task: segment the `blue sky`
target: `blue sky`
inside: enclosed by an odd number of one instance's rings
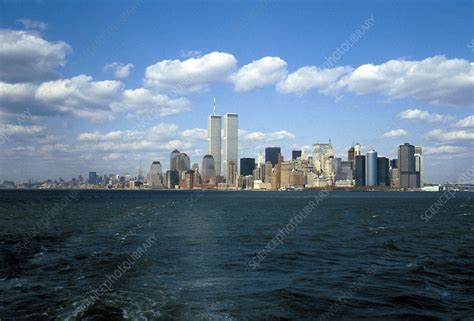
[[[2,150],[0,179],[19,179],[69,178],[95,170],[101,173],[129,173],[135,176],[140,159],[146,168],[155,158],[167,166],[170,151],[175,147],[190,154],[192,162],[200,162],[207,149],[205,135],[208,114],[212,111],[212,98],[216,96],[218,112],[239,112],[240,142],[239,157],[254,157],[266,146],[281,146],[285,157],[289,158],[291,149],[305,148],[309,155],[311,143],[332,141],[338,155],[346,157],[345,150],[354,142],[360,142],[365,150],[373,148],[383,155],[394,158],[397,145],[407,142],[425,147],[426,180],[435,182],[454,181],[473,164],[473,104],[474,5],[472,1],[366,2],[360,5],[349,1],[316,2],[236,1],[189,1],[185,2],[115,1],[80,2],[38,1],[32,2],[0,1],[1,43],[0,48],[0,103]],[[366,29],[332,64],[324,64],[362,25]],[[159,111],[150,117],[150,110]]]

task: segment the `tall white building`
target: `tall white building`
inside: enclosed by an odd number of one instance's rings
[[[221,176],[221,115],[209,115],[208,122],[208,154],[212,156],[214,160],[214,167],[216,176]]]
[[[232,113],[226,113],[224,116],[224,165],[226,175],[227,173],[227,169],[229,162],[233,161],[235,165],[235,172],[238,172],[237,163],[238,165],[238,114]]]

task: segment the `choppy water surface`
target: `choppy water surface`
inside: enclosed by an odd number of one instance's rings
[[[80,191],[79,199],[58,205],[69,191],[0,191],[0,320],[319,320],[472,320],[474,316],[474,210],[466,200],[467,194],[458,193],[426,223],[419,218],[439,197],[441,193],[379,193],[333,192],[311,213],[255,268],[250,264],[257,254],[318,192],[264,192]],[[113,284],[110,291],[101,292],[91,303],[90,299],[107,278],[139,249],[143,252]],[[153,236],[156,240],[143,250],[143,244]],[[44,220],[46,213],[50,213],[49,220]],[[60,210],[51,213],[55,205]]]

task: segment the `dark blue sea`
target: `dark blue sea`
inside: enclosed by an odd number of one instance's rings
[[[332,192],[315,203],[319,192],[218,192],[164,191],[90,191],[0,190],[0,320],[7,320],[470,320],[474,320],[474,209],[468,193],[457,192],[451,199],[440,202],[441,193]],[[305,207],[311,211],[295,218]]]

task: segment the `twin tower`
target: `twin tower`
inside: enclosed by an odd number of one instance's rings
[[[237,173],[238,161],[238,114],[234,113],[226,113],[224,116],[224,131],[222,132],[222,117],[215,114],[215,106],[214,109],[214,114],[208,116],[208,154],[213,156],[214,159],[215,175],[220,177],[222,174],[221,166],[223,166],[224,177],[228,178],[229,174],[235,177]],[[224,144],[223,153],[222,152],[221,140],[222,135]],[[223,155],[223,162],[221,157]]]

